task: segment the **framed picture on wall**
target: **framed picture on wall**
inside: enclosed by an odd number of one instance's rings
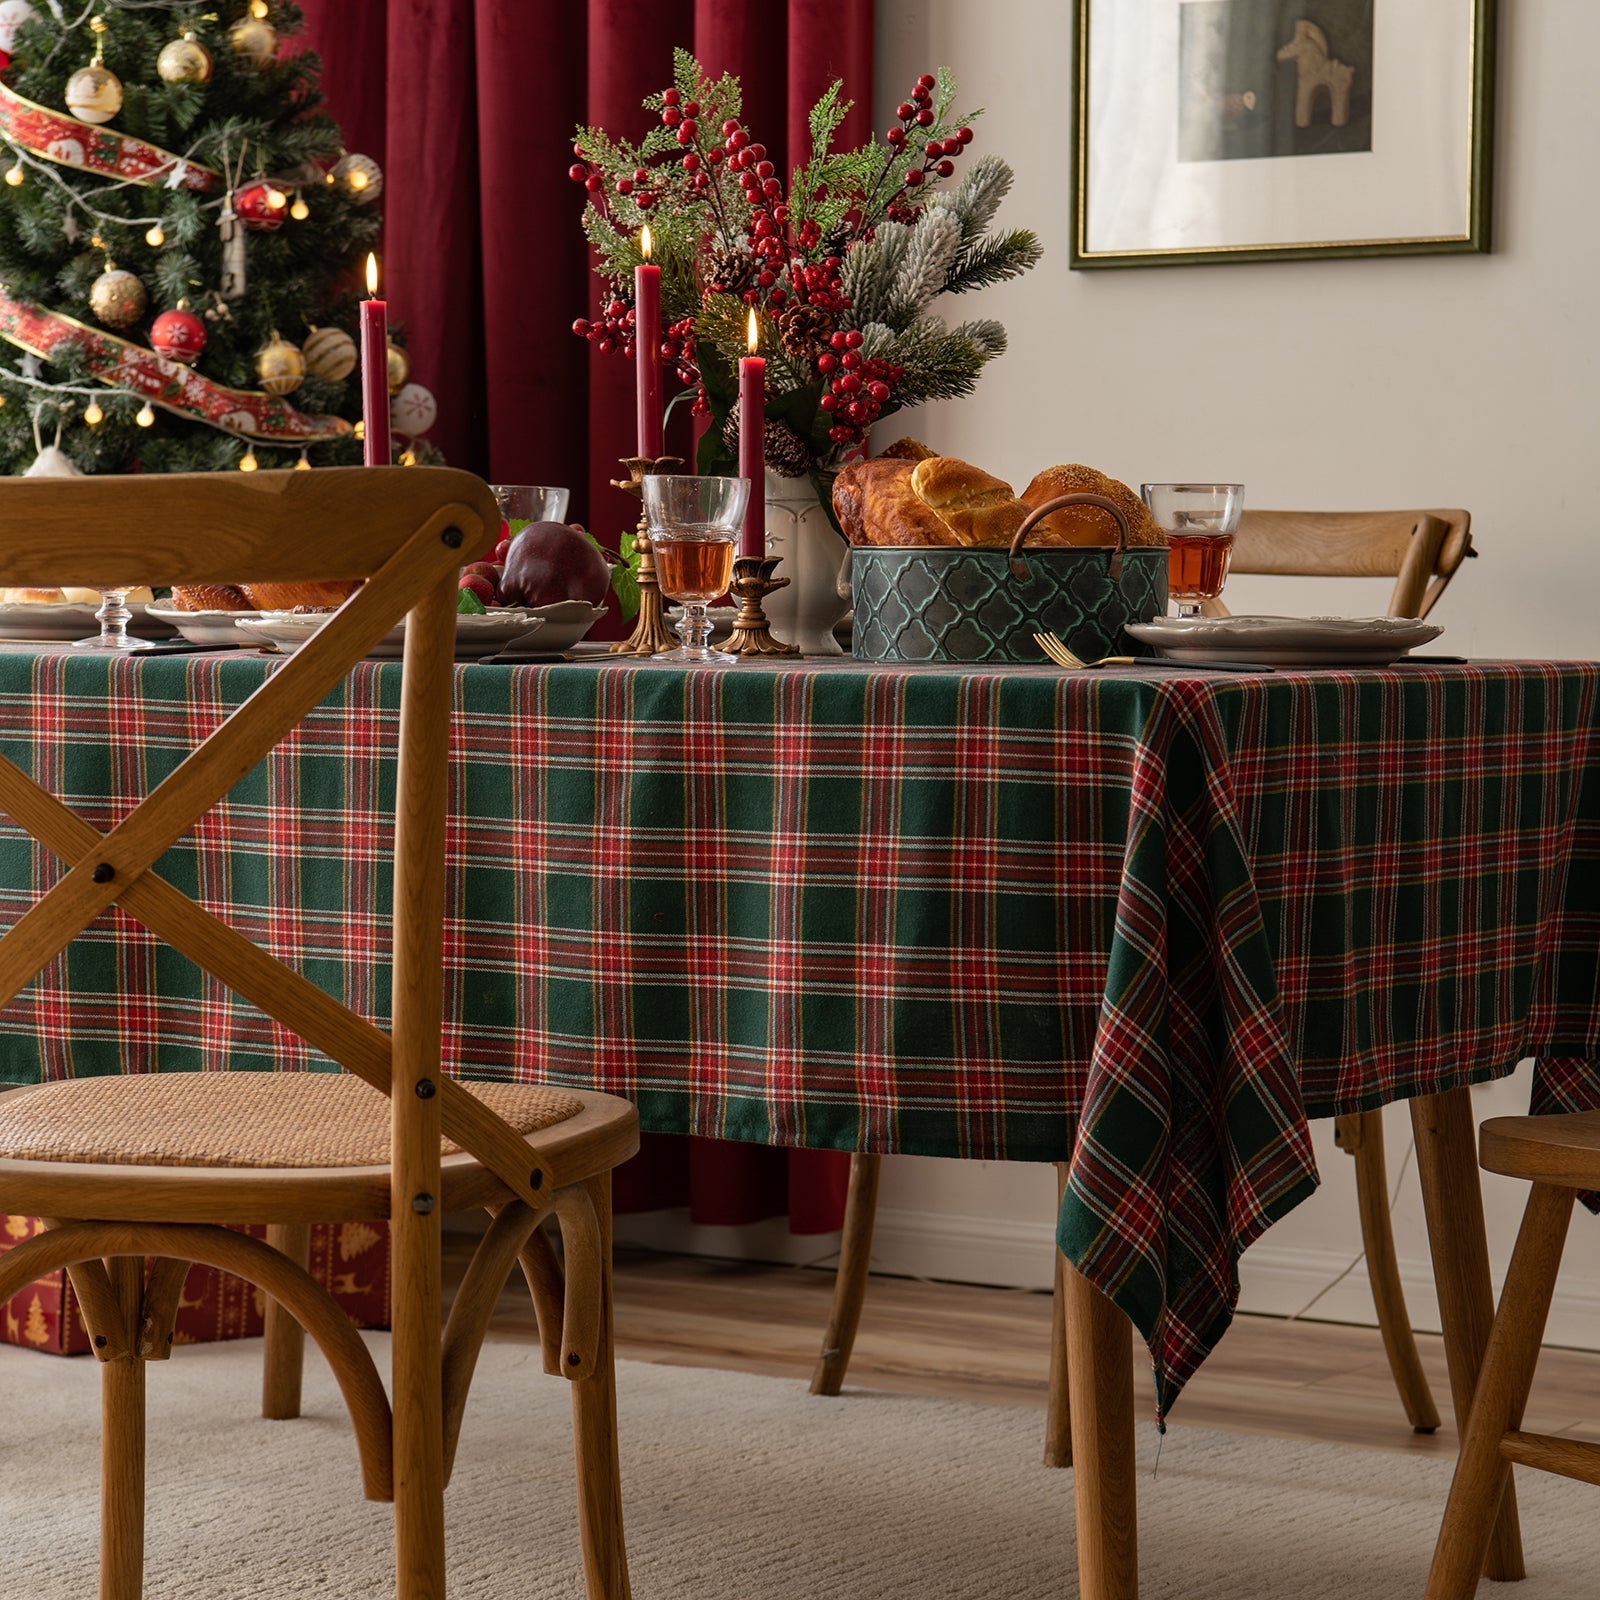
[[[1495,0],[1075,0],[1073,156],[1075,203],[1071,266],[1081,268],[1489,250]]]

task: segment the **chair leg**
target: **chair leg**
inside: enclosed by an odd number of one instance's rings
[[[297,1418],[301,1411],[304,1348],[304,1329],[295,1317],[273,1297],[267,1296],[264,1317],[262,1416],[276,1420]],[[309,1266],[309,1224],[268,1224],[267,1243],[301,1267]]]
[[[1503,1435],[1519,1427],[1534,1374],[1575,1198],[1573,1190],[1537,1184],[1532,1188],[1477,1387],[1428,1580],[1425,1600],[1472,1600],[1483,1568],[1497,1514],[1511,1476],[1510,1463],[1499,1454]]]
[[[146,1434],[145,1387],[146,1364],[135,1349],[102,1364],[102,1450],[100,1600],[140,1600],[143,1585],[145,1465]],[[127,1326],[137,1326],[144,1286],[143,1257],[116,1257],[107,1262],[110,1278]]]
[[[1054,1278],[1044,1464],[1055,1469],[1072,1466],[1071,1412],[1066,1341],[1065,1280],[1066,1260],[1057,1248],[1054,1252]],[[1057,1163],[1057,1213],[1064,1197],[1068,1172],[1068,1163]]]
[[[1477,1155],[1476,1127],[1468,1089],[1462,1088],[1410,1101],[1418,1170],[1428,1227],[1436,1289],[1449,1366],[1453,1410],[1459,1435],[1465,1435],[1472,1399],[1494,1319],[1494,1302]],[[1500,1504],[1485,1564],[1485,1575],[1499,1582],[1519,1581],[1525,1574],[1515,1487],[1510,1485]]]
[[[392,1367],[396,1600],[445,1600],[445,1564],[442,1361],[440,1317],[441,1289],[441,1241],[437,1213],[418,1213],[409,1206],[391,1209],[395,1270],[393,1305]]]
[[[832,1309],[810,1387],[813,1395],[837,1396],[842,1389],[858,1328],[868,1280],[882,1159],[879,1154],[855,1153],[852,1157]]]
[[[599,1319],[599,1335],[592,1375],[571,1381],[578,1504],[587,1600],[631,1600],[623,1530],[614,1360],[612,1264],[611,1180],[607,1172],[585,1182],[598,1224],[601,1259]]]
[[[1371,1111],[1336,1119],[1336,1141],[1354,1158],[1362,1241],[1379,1327],[1396,1389],[1414,1432],[1432,1434],[1441,1423],[1421,1362],[1409,1318],[1395,1250],[1381,1112]]]

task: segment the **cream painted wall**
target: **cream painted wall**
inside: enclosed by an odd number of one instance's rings
[[[919,74],[945,62],[957,68],[965,104],[987,107],[973,150],[1006,154],[1018,176],[1000,220],[1037,229],[1047,252],[1035,273],[959,304],[958,314],[997,315],[1013,338],[972,399],[891,420],[891,433],[909,431],[1018,483],[1053,461],[1084,460],[1127,480],[1197,478],[1243,480],[1254,503],[1299,508],[1466,505],[1482,556],[1464,569],[1437,615],[1448,627],[1439,647],[1472,654],[1600,655],[1600,521],[1595,512],[1594,445],[1600,410],[1595,308],[1600,226],[1591,191],[1600,99],[1589,65],[1600,46],[1600,8],[1567,0],[1501,9],[1496,253],[1482,256],[1069,272],[1070,0],[878,0],[879,127]],[[887,1163],[874,1259],[882,1270],[978,1282],[1048,1285],[1055,1181],[1049,1168],[900,1159]],[[1350,1165],[1322,1123],[1314,1128],[1324,1187],[1245,1257],[1245,1307],[1291,1314],[1346,1268],[1360,1250]],[[675,1219],[622,1219],[618,1237],[721,1254],[813,1261],[832,1243],[764,1230],[687,1230]],[[1389,585],[1355,583],[1334,601],[1324,587],[1255,578],[1229,587],[1236,610],[1381,612]],[[1571,1252],[1551,1332],[1555,1341],[1600,1346],[1600,1276],[1591,1239]],[[1399,1182],[1398,1245],[1417,1325],[1437,1327],[1414,1169]],[[1521,1207],[1515,1186],[1492,1181],[1487,1197],[1496,1263],[1504,1263]],[[1365,1277],[1357,1268],[1314,1312],[1341,1320],[1371,1320]],[[1525,1111],[1527,1072],[1477,1093],[1480,1113]],[[1403,1106],[1388,1112],[1391,1173],[1398,1174],[1410,1133]]]

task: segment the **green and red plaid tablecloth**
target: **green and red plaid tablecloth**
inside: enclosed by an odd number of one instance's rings
[[[463,1074],[591,1085],[636,1099],[647,1129],[801,1146],[1072,1163],[1059,1236],[1068,1255],[1131,1316],[1150,1342],[1163,1410],[1230,1321],[1240,1252],[1317,1183],[1306,1121],[1490,1078],[1539,1055],[1538,1105],[1600,1103],[1600,666],[1571,663],[1239,675],[747,664],[717,672],[613,662],[461,668],[451,841],[447,1060]],[[362,1011],[386,1017],[387,861],[399,668],[368,664],[162,864],[162,873]],[[18,1082],[79,1072],[316,1065],[303,1047],[113,911],[0,1016],[0,1076]],[[122,659],[44,652],[0,655],[0,749],[106,827],[271,670],[257,656]],[[0,921],[58,870],[37,847],[0,833]]]

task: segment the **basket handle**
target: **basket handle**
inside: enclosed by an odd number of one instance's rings
[[[1089,492],[1077,492],[1050,499],[1032,510],[1017,529],[1010,546],[1008,556],[1013,577],[1022,582],[1032,581],[1032,575],[1021,555],[1026,535],[1044,518],[1055,511],[1072,505],[1083,504],[1097,506],[1109,512],[1116,521],[1118,535],[1116,547],[1110,559],[1109,573],[1113,581],[1120,581],[1122,558],[1131,540],[1131,528],[1126,514],[1115,502],[1102,495]]]

